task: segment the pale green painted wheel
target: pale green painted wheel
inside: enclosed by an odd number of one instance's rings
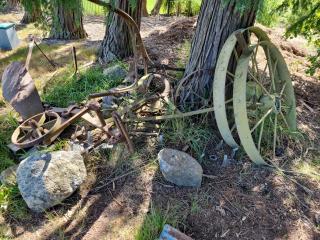
[[[213,85],[213,100],[215,117],[217,125],[222,137],[227,144],[233,148],[238,148],[238,144],[233,135],[233,131],[235,130],[235,126],[232,109],[232,94],[229,94],[229,99],[226,99],[226,94],[227,96],[230,89],[232,93],[232,86],[234,79],[234,74],[228,70],[231,66],[230,65],[234,58],[237,61],[240,55],[241,51],[240,47],[238,43],[238,34],[242,34],[244,39],[250,42],[253,36],[257,42],[264,41],[270,41],[266,33],[261,29],[257,27],[251,27],[247,29],[241,29],[232,33],[225,43],[220,53],[216,66]]]
[[[290,133],[296,131],[296,104],[294,91],[288,69],[284,59],[280,52],[275,45],[268,41],[264,41],[247,48],[240,57],[236,68],[235,79],[233,87],[233,107],[237,131],[242,145],[251,160],[257,164],[273,164],[277,165],[277,160],[284,154]]]

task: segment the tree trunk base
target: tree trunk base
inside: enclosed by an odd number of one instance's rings
[[[236,30],[242,28],[246,28],[254,24],[256,11],[256,6],[252,6],[246,13],[240,14],[235,8],[235,1],[230,1],[226,5],[223,0],[218,0],[214,1],[210,0],[203,0],[197,26],[193,40],[189,62],[188,62],[184,76],[187,76],[200,69],[207,70],[214,70],[221,49],[227,38]],[[203,74],[194,76],[184,82],[179,93],[179,104],[182,109],[195,109],[212,103],[212,92],[213,74],[210,74],[209,71],[205,71]]]

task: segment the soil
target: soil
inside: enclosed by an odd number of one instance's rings
[[[87,181],[76,194],[44,215],[31,213],[31,219],[22,221],[9,218],[5,220],[8,225],[12,236],[18,239],[109,239],[125,240],[134,239],[135,234],[145,222],[145,215],[155,206],[176,213],[179,217],[178,228],[194,239],[207,240],[222,238],[229,239],[299,239],[307,240],[320,239],[319,225],[320,203],[320,181],[295,174],[281,175],[266,168],[254,167],[249,160],[240,156],[227,167],[222,167],[223,155],[232,151],[228,147],[220,145],[220,138],[218,134],[208,145],[205,158],[202,163],[204,173],[213,176],[213,178],[204,178],[201,189],[178,188],[163,179],[156,164],[152,163],[160,147],[155,138],[135,139],[138,154],[128,160],[121,146],[110,155],[115,157],[117,150],[122,154],[116,159],[110,159],[104,154],[97,154],[87,159],[87,166],[90,172]],[[299,129],[305,133],[313,146],[307,152],[305,146],[295,152],[295,159],[287,163],[286,168],[289,169],[302,159],[309,162],[314,158],[314,150],[319,151],[320,111],[320,84],[318,80],[305,74],[308,64],[305,56],[314,50],[305,47],[306,41],[301,38],[288,41],[282,38],[283,31],[279,29],[266,29],[272,39],[280,48],[289,66],[296,92]],[[179,59],[179,47],[187,40],[192,40],[196,18],[182,18],[150,17],[143,19],[141,28],[144,41],[152,59],[163,63],[175,65]],[[86,29],[89,35],[88,43],[97,44],[102,40],[104,32],[103,19],[96,18],[86,20]],[[104,185],[117,176],[124,176],[110,184]],[[127,175],[133,168],[138,170]],[[169,146],[183,149],[178,146]],[[140,167],[146,164],[150,164],[145,167]]]

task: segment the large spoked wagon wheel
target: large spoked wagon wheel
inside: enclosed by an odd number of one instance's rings
[[[54,112],[49,111],[42,113],[38,114],[28,119],[19,126],[14,132],[11,139],[13,144],[21,148],[27,148],[45,142],[53,137],[52,134],[61,124],[62,121],[59,115]]]
[[[226,41],[220,53],[216,66],[213,85],[213,97],[214,111],[217,125],[222,137],[227,144],[233,148],[238,148],[238,144],[234,137],[236,130],[234,118],[232,99],[233,84],[235,75],[234,74],[237,63],[242,52],[245,46],[244,45],[257,43],[263,41],[270,41],[266,33],[261,29],[257,27],[252,27],[245,29],[241,29],[233,33]]]
[[[275,45],[268,41],[263,41],[247,48],[240,57],[237,65],[233,90],[233,106],[236,125],[238,134],[244,149],[252,161],[258,164],[270,164],[277,165],[277,159],[283,155],[288,143],[290,134],[296,130],[296,107],[294,91],[288,69],[284,59]]]

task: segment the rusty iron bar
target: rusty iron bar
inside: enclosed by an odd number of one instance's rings
[[[116,126],[120,131],[122,135],[125,139],[126,140],[126,144],[130,153],[134,153],[134,149],[133,145],[132,140],[131,140],[126,128],[123,123],[122,124],[121,118],[117,112],[113,112],[112,115],[113,120],[114,118],[114,122]]]
[[[76,75],[78,71],[78,66],[77,57],[76,50],[75,46],[72,46],[72,51],[74,64],[75,70],[74,75]]]
[[[35,45],[47,60],[55,70],[56,66],[54,62],[50,59],[49,58],[42,50],[39,45],[38,45],[34,39],[33,40],[33,41]]]

